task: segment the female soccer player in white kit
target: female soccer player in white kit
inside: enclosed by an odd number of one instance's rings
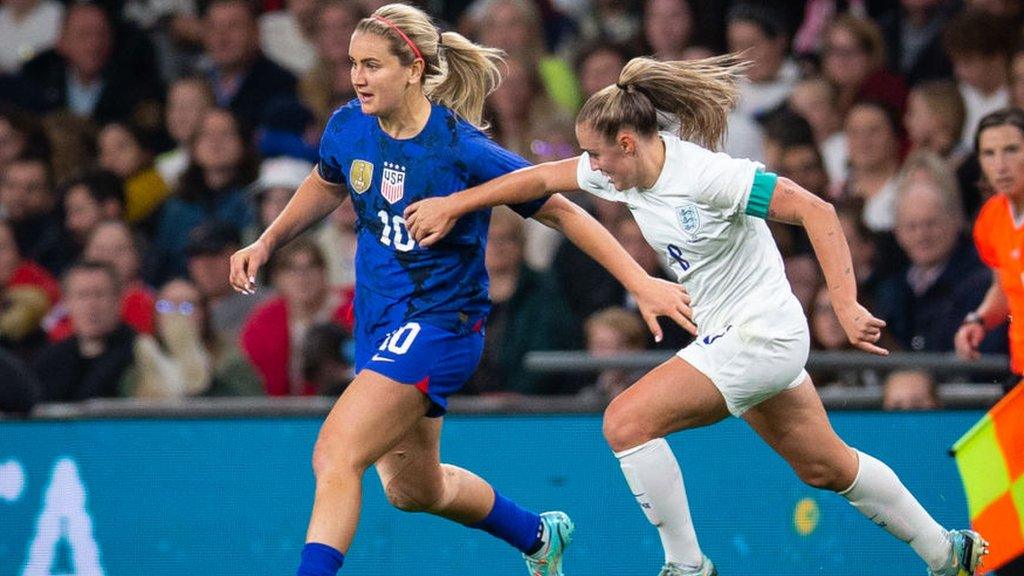
[[[576,131],[583,154],[577,158],[525,168],[446,198],[427,199],[408,208],[405,215],[413,236],[424,246],[444,236],[461,215],[486,206],[525,201],[559,191],[584,190],[601,198],[626,203],[651,246],[664,258],[691,295],[698,339],[618,396],[605,411],[604,433],[643,512],[658,529],[666,554],[661,576],[717,574],[710,560],[702,554],[693,528],[679,466],[664,437],[676,431],[711,424],[731,414],[744,419],[810,486],[837,491],[872,521],[912,547],[936,576],[973,576],[988,545],[975,531],[944,529],[925,511],[886,464],[845,444],[834,432],[805,367],[810,335],[805,317],[784,275],[782,260],[764,219],[804,225],[824,271],[835,311],[850,341],[860,349],[884,356],[888,352],[876,345],[885,324],[858,303],[849,250],[832,206],[789,180],[764,172],[760,164],[709,151],[721,140],[743,66],[728,56],[699,61],[667,63],[639,57],[624,66],[617,83],[591,96],[577,116]],[[659,130],[659,117],[669,113],[679,121],[679,134]]]

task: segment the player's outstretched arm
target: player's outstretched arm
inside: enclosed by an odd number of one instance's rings
[[[850,252],[838,218],[832,205],[807,191],[791,180],[779,177],[768,210],[768,219],[804,226],[807,232],[826,279],[830,294],[833,308],[850,342],[858,348],[879,355],[887,355],[889,351],[876,345],[881,335],[881,330],[885,325],[884,321],[875,317],[865,308],[857,302],[857,287]]]
[[[230,260],[230,281],[233,288],[238,292],[250,294],[254,292],[256,276],[259,270],[269,259],[274,250],[300,234],[314,223],[318,222],[338,207],[346,197],[344,187],[326,181],[319,174],[315,167],[297,190],[282,212],[255,242],[235,253]]]
[[[682,285],[649,276],[609,232],[596,220],[580,207],[556,193],[532,217],[552,228],[561,231],[568,239],[612,274],[635,298],[642,316],[657,341],[662,340],[662,331],[657,321],[658,316],[668,317],[695,336],[697,328],[693,322],[690,296]]]
[[[555,193],[577,190],[576,169],[579,157],[522,168],[474,187],[443,197],[424,199],[407,207],[404,214],[408,228],[414,239],[423,247],[429,247],[446,236],[460,217],[468,213],[498,205],[523,203]]]

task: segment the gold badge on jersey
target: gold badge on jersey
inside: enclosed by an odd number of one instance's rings
[[[349,185],[355,192],[360,194],[365,192],[371,187],[374,165],[367,161],[357,159],[352,162],[349,175]]]

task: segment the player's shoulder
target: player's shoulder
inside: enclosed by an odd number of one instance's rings
[[[990,198],[982,205],[975,222],[975,228],[991,228],[998,225],[999,222],[1007,220],[1009,213],[1009,207],[1004,195],[998,194]]]
[[[372,118],[363,113],[360,105],[358,99],[354,99],[339,107],[334,111],[328,121],[325,131],[325,135],[330,134],[337,134],[361,128]]]

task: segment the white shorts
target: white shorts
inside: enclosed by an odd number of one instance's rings
[[[793,303],[782,308],[763,312],[739,324],[698,336],[691,344],[676,354],[709,378],[723,395],[730,413],[738,417],[747,410],[783,391],[799,386],[808,376],[805,367],[809,351],[809,332],[807,322],[799,305],[794,298]]]

